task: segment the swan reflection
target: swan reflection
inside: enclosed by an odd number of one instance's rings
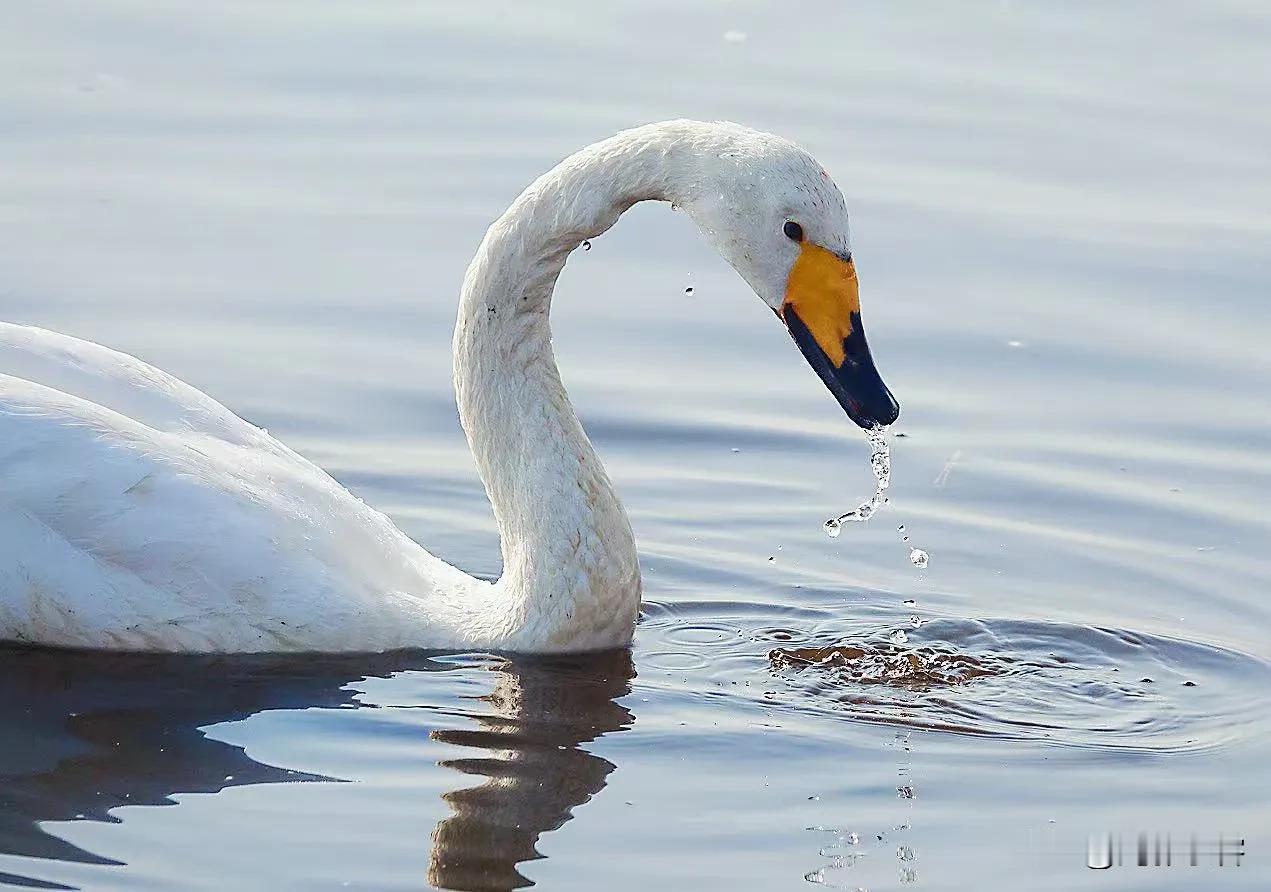
[[[81,820],[117,821],[110,811],[123,806],[171,806],[182,793],[215,793],[233,786],[333,779],[256,762],[241,747],[208,737],[202,729],[270,710],[353,706],[360,695],[354,682],[406,672],[481,672],[483,696],[457,699],[439,676],[437,683],[449,702],[445,715],[429,709],[432,739],[457,748],[439,764],[455,772],[454,791],[442,794],[451,814],[438,822],[432,834],[427,879],[434,887],[458,890],[508,889],[531,885],[517,870],[518,863],[538,857],[538,838],[569,821],[574,808],[601,791],[615,765],[582,749],[582,745],[632,724],[632,714],[615,700],[629,692],[633,669],[626,652],[587,657],[453,662],[418,654],[352,657],[233,658],[95,654],[13,649],[0,651],[0,854],[91,865],[119,864],[109,851],[88,851],[53,834],[58,822]],[[48,886],[43,879],[0,871],[0,885]],[[432,770],[421,758],[420,772]]]
[[[629,692],[633,670],[629,654],[624,651],[584,658],[510,661],[496,668],[499,677],[493,693],[480,697],[488,711],[478,717],[481,728],[470,730],[438,730],[431,733],[435,740],[483,751],[478,755],[444,760],[440,764],[485,781],[443,795],[453,813],[434,829],[429,878],[435,887],[458,890],[501,890],[531,885],[515,868],[521,862],[543,857],[536,849],[537,838],[570,820],[574,808],[588,801],[604,787],[614,764],[580,747],[602,735],[631,726],[633,715],[615,700]]]

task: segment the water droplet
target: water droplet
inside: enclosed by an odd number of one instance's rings
[[[897,528],[898,532],[902,533],[904,532],[906,528],[904,524],[900,524]]]
[[[871,457],[871,467],[877,480],[879,490],[883,490],[889,487],[890,479],[890,464],[888,456],[884,453],[874,453]]]
[[[905,605],[916,605],[916,599],[909,598],[911,599],[904,599],[902,603]]]
[[[691,285],[685,288],[685,295],[691,295],[694,293],[694,289]]]
[[[888,637],[892,644],[903,644],[908,641],[908,637],[904,630],[897,629]]]
[[[841,523],[839,519],[831,518],[825,522],[824,527],[825,531],[830,537],[834,538],[838,537],[841,531]]]
[[[584,251],[589,251],[592,246],[590,240],[584,240],[582,243],[582,247]]]
[[[921,569],[925,569],[928,565],[929,557],[928,553],[921,549],[913,548],[910,552],[910,560],[912,564]]]
[[[768,561],[771,562],[775,562],[775,556],[769,556]]]

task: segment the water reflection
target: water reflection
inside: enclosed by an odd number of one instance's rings
[[[629,653],[624,651],[578,659],[507,662],[496,668],[500,677],[493,692],[480,698],[491,711],[479,717],[479,730],[434,730],[433,739],[484,751],[482,755],[442,761],[443,766],[485,779],[483,783],[444,795],[454,814],[438,823],[434,832],[429,881],[440,888],[462,890],[501,890],[532,885],[516,870],[517,863],[542,857],[536,849],[537,838],[570,820],[574,808],[586,802],[603,788],[614,764],[580,747],[602,735],[629,727],[635,717],[615,700],[629,692],[634,671]]]
[[[494,690],[460,706],[457,711],[477,722],[476,729],[434,729],[433,740],[484,751],[480,756],[443,760],[440,765],[486,781],[443,794],[452,812],[433,831],[428,880],[441,888],[470,890],[507,889],[528,885],[516,864],[539,857],[536,840],[570,820],[572,810],[602,790],[614,764],[581,749],[581,745],[631,724],[633,715],[614,700],[629,691],[633,670],[628,653],[564,660],[528,660],[458,663],[412,654],[359,657],[222,658],[92,654],[10,649],[0,651],[0,854],[100,865],[119,864],[108,852],[89,852],[44,830],[40,824],[79,820],[119,821],[110,810],[127,805],[172,805],[181,793],[213,793],[234,786],[333,779],[256,762],[239,746],[209,738],[201,729],[268,710],[352,706],[358,693],[352,682],[404,672],[491,671]],[[44,885],[37,878],[0,874],[0,883]]]

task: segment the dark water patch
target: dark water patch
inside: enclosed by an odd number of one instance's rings
[[[125,806],[174,806],[185,793],[218,793],[233,787],[302,782],[338,782],[337,778],[265,764],[242,748],[208,735],[207,727],[237,722],[264,712],[321,709],[360,716],[355,726],[364,741],[418,738],[418,726],[396,728],[386,718],[405,709],[429,715],[438,723],[426,736],[454,750],[439,766],[453,771],[457,788],[442,795],[451,812],[434,826],[428,872],[430,884],[445,889],[509,889],[528,884],[515,865],[538,858],[537,837],[569,821],[572,809],[601,790],[614,764],[586,752],[580,745],[629,726],[634,717],[618,700],[628,693],[634,671],[629,653],[615,652],[569,658],[507,658],[495,655],[406,652],[378,655],[216,657],[94,653],[9,647],[0,651],[0,854],[107,867],[123,862],[86,850],[56,835],[58,824],[81,821],[120,822],[117,810]],[[29,877],[0,873],[0,882],[46,888],[73,888]]]
[[[395,655],[353,658],[310,655],[299,657],[220,657],[93,653],[48,649],[2,648],[0,656],[0,852],[95,864],[115,863],[45,832],[41,824],[77,820],[116,821],[112,811],[123,806],[171,806],[182,793],[215,793],[236,786],[335,779],[260,763],[239,749],[209,739],[202,730],[206,725],[241,720],[263,711],[354,705],[354,693],[345,685],[368,675],[396,671],[405,665],[438,670],[446,668],[422,656]]]

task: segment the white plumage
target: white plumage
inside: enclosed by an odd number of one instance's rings
[[[214,652],[373,651],[410,647],[567,651],[626,645],[632,636],[640,596],[639,562],[627,517],[569,402],[552,356],[548,313],[553,286],[567,256],[582,240],[605,231],[628,206],[642,199],[664,199],[683,206],[757,292],[775,309],[795,255],[779,234],[780,220],[794,209],[822,243],[847,251],[846,213],[837,190],[809,156],[789,142],[732,125],[670,122],[631,130],[581,151],[535,182],[489,230],[465,278],[455,337],[455,381],[460,414],[495,512],[502,540],[504,574],[496,584],[477,580],[432,556],[318,468],[200,392],[139,360],[88,342],[33,328],[0,323],[0,639],[70,647]]]
[[[0,638],[77,647],[213,651],[384,649],[414,644],[422,634],[450,635],[459,631],[458,614],[447,607],[483,585],[435,559],[316,467],[194,389],[131,357],[53,332],[0,324]]]

